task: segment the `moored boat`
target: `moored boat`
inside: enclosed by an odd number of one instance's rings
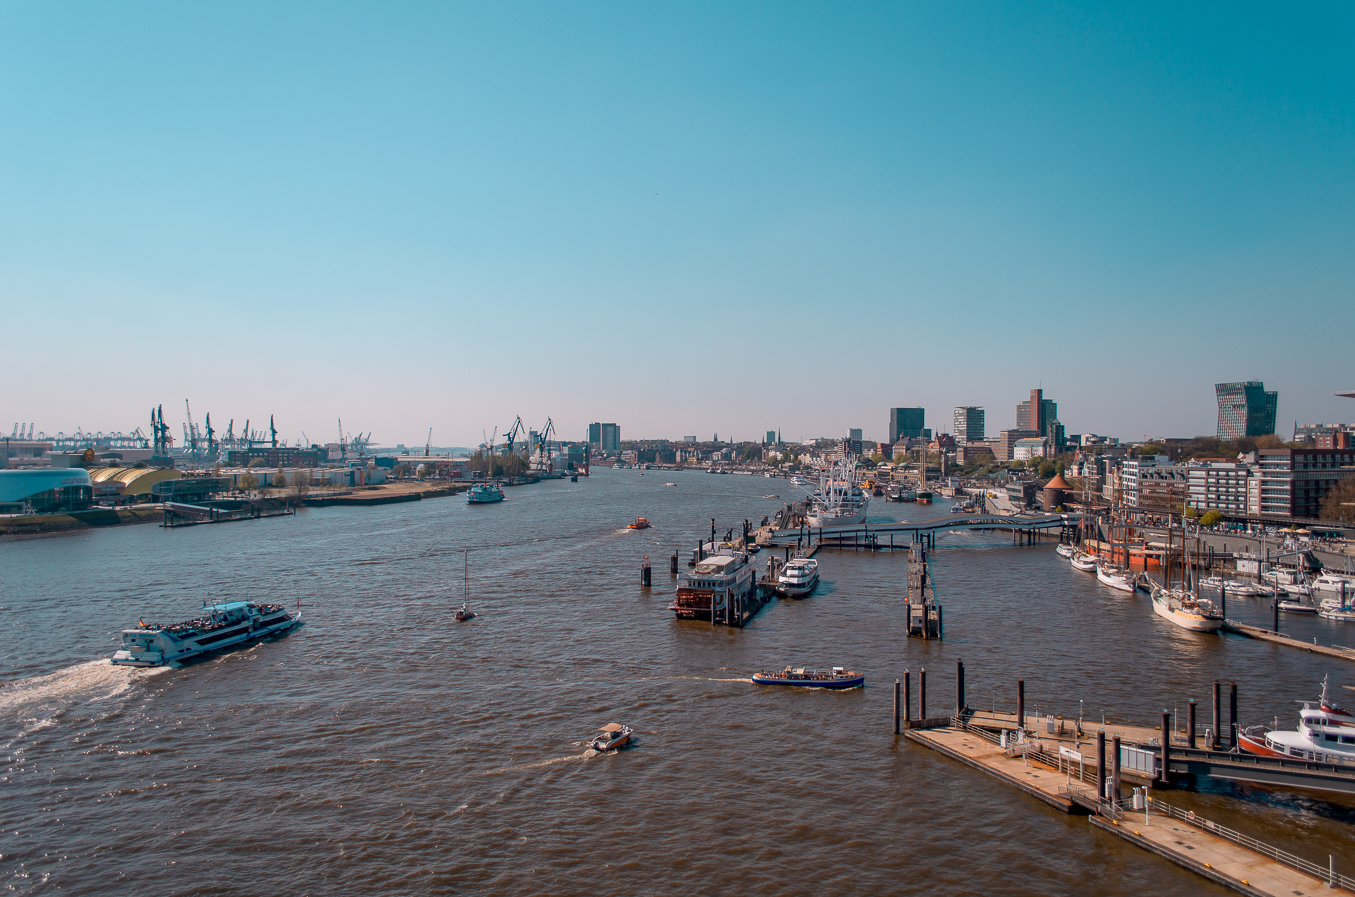
[[[1169,589],[1152,582],[1151,591],[1154,611],[1160,616],[1188,630],[1198,632],[1217,632],[1224,622],[1222,614],[1208,599],[1198,599],[1190,593],[1180,589]]]
[[[835,689],[844,689],[864,686],[864,674],[858,674],[841,667],[834,667],[828,670],[787,667],[781,671],[760,672],[751,676],[751,681],[756,684],[779,685]]]
[[[1096,571],[1098,580],[1112,588],[1131,593],[1135,592],[1135,586],[1131,575],[1122,569],[1103,564],[1097,564]]]
[[[1264,727],[1250,727],[1239,733],[1238,744],[1245,751],[1262,756],[1298,758],[1318,762],[1347,765],[1355,765],[1355,717],[1332,701],[1327,695],[1328,681],[1324,676],[1320,697],[1317,702],[1305,701],[1300,712],[1300,723],[1296,730],[1268,729]]]
[[[605,752],[616,750],[628,744],[633,734],[631,727],[615,723],[610,723],[599,728],[599,734],[592,739],[589,746],[596,751]]]
[[[288,612],[282,605],[235,601],[203,607],[203,615],[193,619],[168,625],[141,621],[136,628],[124,630],[122,634],[122,646],[111,659],[112,664],[140,667],[155,667],[246,644],[287,631],[299,623],[301,612]]]
[[[1077,551],[1070,560],[1071,566],[1078,570],[1085,572],[1096,572],[1098,567],[1095,557]]]
[[[785,596],[793,598],[807,596],[818,585],[819,577],[817,560],[810,558],[795,558],[788,562],[778,574],[776,591]]]
[[[1071,560],[1075,554],[1075,550],[1073,546],[1065,543],[1056,546],[1056,553],[1060,556],[1065,558]]]
[[[754,599],[756,584],[755,570],[748,552],[740,549],[731,543],[704,543],[700,550],[700,559],[695,561],[691,570],[679,574],[675,600],[669,608],[680,619],[701,619],[716,623],[734,623]]]
[[[476,484],[468,492],[467,504],[478,504],[499,502],[504,500],[504,494],[501,488],[494,484]]]

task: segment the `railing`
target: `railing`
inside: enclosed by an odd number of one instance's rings
[[[1173,818],[1215,835],[1305,874],[1326,882],[1329,887],[1338,887],[1355,893],[1355,878],[1334,873],[1334,861],[1325,868],[1251,837],[1198,816],[1192,811],[1185,811],[1157,799],[1151,799],[1149,811]]]
[[[1009,756],[1024,756],[1028,761],[1033,760],[1054,769],[1064,771],[1071,776],[1073,761],[1045,751],[1036,749],[1032,745],[1032,739],[1028,739],[1019,743],[1009,740],[1006,748]],[[996,745],[1002,745],[999,736],[988,730],[970,725],[958,717],[952,717],[952,727],[977,736]],[[1096,784],[1095,768],[1087,768],[1082,764],[1078,764],[1078,782]]]

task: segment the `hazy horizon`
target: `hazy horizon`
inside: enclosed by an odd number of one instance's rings
[[[336,441],[338,421],[384,445],[475,444],[519,415],[533,429],[552,418],[561,439],[584,439],[589,421],[618,422],[623,438],[759,440],[771,428],[793,441],[863,429],[866,439],[884,439],[890,406],[925,406],[931,428],[948,432],[954,405],[985,406],[989,434],[1015,426],[1015,405],[1041,385],[1068,431],[1134,438],[1214,433],[1214,383],[1257,378],[1279,392],[1278,433],[1287,438],[1294,423],[1352,421],[1350,342],[1355,224],[1355,14],[1348,5],[1157,7],[934,5],[442,6],[132,4],[109,6],[0,5],[0,195],[7,364],[0,434],[21,420],[47,432],[146,430],[151,407],[161,405],[177,438],[186,396],[197,420],[263,427],[272,413],[287,440]]]

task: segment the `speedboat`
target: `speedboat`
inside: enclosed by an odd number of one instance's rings
[[[630,727],[614,723],[610,723],[600,728],[599,733],[590,743],[590,747],[594,750],[601,752],[613,751],[625,746],[630,742],[633,732]]]
[[[762,672],[752,675],[751,680],[754,684],[783,685],[835,689],[844,689],[864,686],[864,674],[857,674],[839,666],[826,670],[787,667],[781,671]]]
[[[819,581],[818,564],[817,560],[810,558],[795,558],[787,563],[778,574],[777,591],[789,598],[802,597],[813,591]]]
[[[664,485],[664,487],[676,487],[677,485],[676,483],[672,482],[668,482],[662,485]]]
[[[633,530],[640,530],[650,528],[651,525],[647,518],[642,517],[638,517],[634,523],[627,524],[627,528]]]
[[[496,503],[504,500],[504,493],[499,486],[492,484],[476,484],[471,488],[467,500],[468,504]]]
[[[1355,577],[1327,573],[1316,578],[1312,584],[1313,593],[1329,593],[1340,596],[1346,595],[1355,597]]]
[[[236,601],[203,607],[203,614],[193,619],[169,625],[139,621],[137,627],[122,632],[122,646],[111,659],[112,664],[139,667],[155,667],[205,654],[254,642],[289,630],[300,622],[301,612],[289,612],[281,605]]]
[[[1107,565],[1098,564],[1096,568],[1097,577],[1100,582],[1118,590],[1133,593],[1135,589],[1133,578],[1130,573],[1117,567],[1111,567]]]
[[[1056,553],[1060,556],[1070,560],[1073,558],[1075,551],[1071,545],[1065,543],[1057,546],[1056,549]]]
[[[1312,605],[1298,600],[1282,600],[1278,602],[1278,610],[1289,613],[1313,614],[1318,613],[1318,609]]]
[[[1239,733],[1238,743],[1243,750],[1260,756],[1297,758],[1312,761],[1355,766],[1355,717],[1327,697],[1328,683],[1325,676],[1318,702],[1304,701],[1297,730],[1267,729],[1263,727],[1250,727]]]
[[[1077,551],[1070,560],[1071,566],[1078,570],[1085,572],[1096,572],[1097,568],[1097,562],[1095,558],[1089,555]]]
[[[1222,614],[1208,599],[1197,599],[1190,593],[1182,589],[1167,589],[1155,583],[1151,584],[1153,606],[1155,613],[1185,629],[1198,632],[1217,632],[1224,622]]]

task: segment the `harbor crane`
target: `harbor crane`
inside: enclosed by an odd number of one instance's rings
[[[520,416],[516,416],[513,424],[506,434],[505,454],[512,454],[516,442],[521,433],[523,426]]]
[[[486,455],[492,454],[493,448],[497,435],[497,427],[495,427],[492,435],[486,438],[482,428],[482,438],[485,438],[483,445]]]
[[[347,444],[342,427],[342,422],[341,418],[338,418],[338,424],[339,440],[341,456],[341,460],[346,461],[347,448]]]
[[[277,449],[277,431],[274,425],[273,415],[270,413],[270,427],[272,448]]]
[[[431,438],[432,428],[430,428],[426,442],[425,451],[425,457],[429,457],[431,450]]]

